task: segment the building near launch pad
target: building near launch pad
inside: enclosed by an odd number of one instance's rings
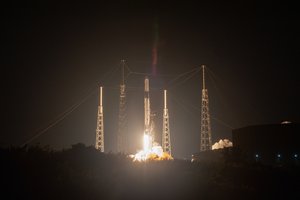
[[[271,164],[278,163],[293,163],[299,161],[300,151],[300,147],[299,143],[300,139],[300,124],[294,123],[283,123],[279,124],[270,124],[249,126],[233,130],[232,133],[233,144],[235,148],[239,151],[245,160],[254,161]]]
[[[194,153],[192,156],[192,161],[209,161],[224,162],[229,160],[233,161],[242,162],[259,163],[271,165],[278,165],[287,164],[300,165],[300,147],[299,143],[300,139],[300,124],[296,123],[282,123],[280,124],[273,124],[253,125],[232,130],[232,135],[233,147],[203,152]]]

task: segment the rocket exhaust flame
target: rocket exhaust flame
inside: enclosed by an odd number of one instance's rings
[[[151,136],[145,133],[144,132],[143,141],[143,150],[140,151],[134,155],[129,156],[134,159],[132,160],[135,161],[140,161],[138,162],[147,161],[151,161],[156,160],[154,161],[169,160],[173,160],[172,156],[171,156],[167,153],[162,151],[164,150],[162,148],[158,143],[154,142],[153,144]]]
[[[144,136],[143,140],[144,138],[143,142],[144,150],[145,152],[149,152],[150,151],[152,147],[151,146],[151,141],[152,139],[150,138],[152,137],[146,134],[144,134]]]

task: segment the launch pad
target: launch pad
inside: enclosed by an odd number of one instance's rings
[[[155,137],[154,130],[154,125],[151,120],[154,115],[151,111],[150,96],[150,84],[149,77],[145,75],[144,80],[144,117],[143,140],[143,149],[136,154],[132,156],[134,160],[140,161],[144,161],[149,159],[160,160],[168,160],[172,159],[172,152],[171,139],[169,119],[169,114],[167,105],[167,90],[163,90],[163,93],[162,93],[164,101],[163,108],[161,140],[161,146],[157,141]],[[203,77],[202,102],[201,107],[201,128],[200,151],[204,151],[211,150],[211,133],[210,118],[208,100],[208,91],[205,85],[205,65],[201,66]],[[119,125],[117,141],[118,152],[122,153],[126,153],[124,143],[125,145],[124,139],[128,136],[124,134],[124,119],[126,108],[126,86],[124,76],[125,61],[122,59],[122,80],[120,86],[120,93],[119,116]],[[104,153],[104,123],[103,119],[104,117],[102,101],[102,87],[100,87],[100,101],[98,109],[98,116],[96,134],[96,143],[95,147]]]

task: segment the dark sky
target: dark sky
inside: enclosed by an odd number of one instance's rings
[[[97,88],[100,84],[104,86],[105,138],[107,151],[114,151],[116,147],[116,135],[118,104],[118,87],[120,75],[119,65],[121,59],[125,59],[133,72],[151,73],[152,49],[156,33],[154,27],[158,24],[158,53],[157,76],[150,76],[151,102],[153,110],[157,112],[156,120],[158,141],[160,141],[161,119],[163,102],[162,95],[162,88],[169,89],[169,107],[172,144],[175,157],[187,157],[199,150],[200,140],[200,121],[201,89],[202,85],[200,73],[182,83],[167,84],[171,79],[202,64],[206,64],[210,71],[207,76],[207,86],[209,92],[213,143],[223,138],[231,138],[231,128],[238,128],[255,124],[279,123],[284,120],[300,122],[299,68],[298,50],[300,34],[298,30],[299,16],[296,5],[282,1],[256,2],[252,1],[216,2],[212,3],[197,1],[100,1],[93,3],[88,1],[63,3],[59,1],[15,2],[3,4],[1,9],[2,85],[2,118],[1,145],[20,145],[42,130],[71,107],[84,99],[83,103],[64,119],[36,139],[32,143],[48,144],[54,148],[67,148],[72,144],[80,142],[90,145],[94,143],[98,100]],[[130,150],[134,152],[142,147],[141,141],[143,125],[143,76],[131,74],[127,79],[128,87],[128,115]]]

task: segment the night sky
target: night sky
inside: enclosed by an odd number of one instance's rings
[[[120,80],[120,62],[123,58],[132,72],[152,74],[153,46],[157,51],[157,71],[155,76],[150,75],[150,88],[151,107],[156,113],[157,139],[160,140],[164,88],[169,90],[169,107],[171,138],[174,157],[187,158],[200,149],[200,113],[202,80],[200,71],[188,80],[187,77],[172,82],[178,75],[206,64],[209,70],[207,77],[207,87],[209,92],[213,143],[224,138],[231,138],[231,129],[258,124],[279,123],[285,120],[300,122],[299,68],[299,12],[296,5],[281,1],[258,2],[246,1],[225,2],[193,1],[119,1],[78,2],[72,1],[65,3],[52,1],[32,2],[16,2],[3,4],[1,9],[2,85],[2,129],[0,139],[1,145],[20,145],[48,126],[74,105],[82,103],[61,121],[37,138],[32,143],[48,144],[55,149],[68,148],[73,144],[80,142],[89,145],[94,145],[98,100],[97,86],[104,85],[105,147],[107,152],[115,152],[118,114],[118,87]],[[143,76],[131,72],[126,79],[128,88],[127,99],[130,149],[132,153],[141,148],[143,125]]]

